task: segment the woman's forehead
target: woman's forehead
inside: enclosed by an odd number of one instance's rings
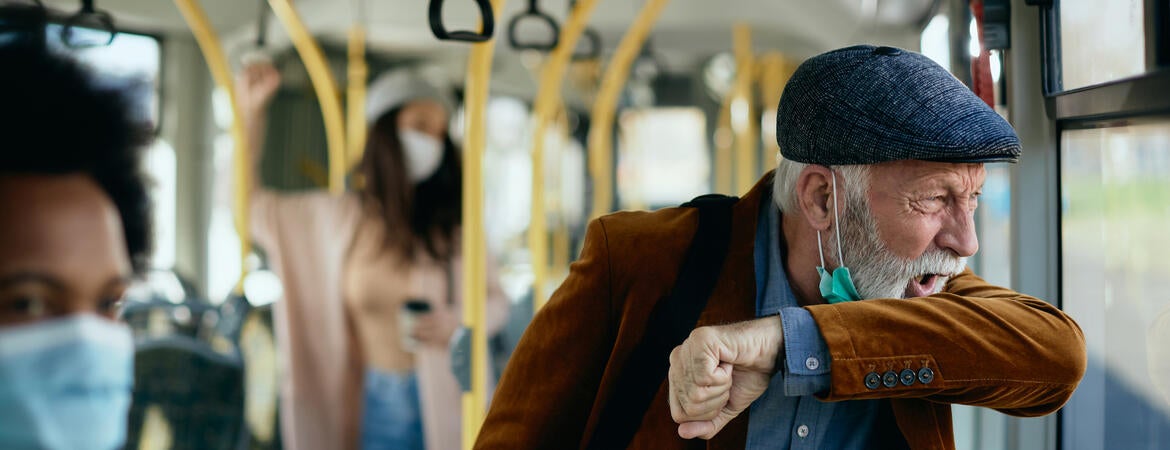
[[[105,280],[130,273],[130,265],[119,215],[111,200],[92,179],[84,175],[21,175],[17,176],[0,176],[0,242],[0,272],[36,270],[42,272],[48,271],[58,278],[68,281],[87,282],[91,280]]]

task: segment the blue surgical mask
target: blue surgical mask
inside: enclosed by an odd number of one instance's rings
[[[77,315],[66,318],[8,327],[0,327],[0,449],[60,449],[101,450],[121,449],[124,444],[133,383],[133,341],[128,327],[93,315]]]
[[[819,289],[822,295],[830,304],[859,300],[862,299],[853,282],[850,271],[844,264],[840,234],[840,224],[837,203],[835,172],[830,168],[832,175],[833,198],[832,199],[835,223],[834,228],[836,236],[839,267],[831,272],[825,269],[825,263],[822,243],[819,230],[817,231],[818,249],[820,257],[820,266],[816,267],[820,278]]]

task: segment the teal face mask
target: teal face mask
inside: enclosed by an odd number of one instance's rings
[[[830,304],[860,300],[861,296],[857,291],[853,283],[849,269],[846,267],[840,267],[833,271],[832,275],[822,267],[817,267],[820,278],[819,288],[822,295]]]
[[[837,205],[835,174],[830,167],[832,175],[833,191],[833,207],[835,223],[834,228],[836,235],[839,267],[830,272],[824,268],[825,264],[822,243],[819,229],[817,233],[818,247],[821,265],[816,268],[820,277],[819,289],[823,298],[831,304],[858,300],[862,299],[853,282],[850,271],[845,265],[841,251],[840,224]]]

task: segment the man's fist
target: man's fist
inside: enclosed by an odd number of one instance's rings
[[[672,351],[668,376],[670,408],[673,420],[680,424],[678,434],[685,439],[697,438],[710,439],[732,420],[748,408],[767,388],[783,349],[781,322],[779,315],[723,326],[712,326],[695,329],[683,343]]]

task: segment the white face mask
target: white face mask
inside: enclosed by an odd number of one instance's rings
[[[129,327],[92,315],[78,315],[60,319],[0,328],[0,448],[84,449],[105,450],[122,447],[125,439],[133,382],[134,345]]]
[[[414,130],[407,129],[399,132],[399,138],[403,148],[408,177],[412,183],[418,183],[430,177],[438,168],[441,162],[443,153],[443,142],[430,135]]]

